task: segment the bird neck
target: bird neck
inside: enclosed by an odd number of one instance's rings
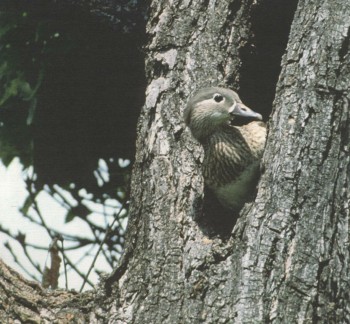
[[[228,125],[221,125],[221,127],[217,128],[206,136],[200,139],[199,140],[204,147],[205,148],[211,145],[213,145],[213,143],[220,142],[224,140],[226,141],[227,140],[231,142],[235,145],[244,140],[242,137],[239,127],[232,126],[227,124]]]
[[[231,126],[228,126],[230,125],[224,124],[219,125],[211,122],[207,122],[204,120],[193,120],[190,127],[193,135],[198,141],[202,143],[206,143],[211,136],[218,132],[222,132],[226,130],[224,129]]]

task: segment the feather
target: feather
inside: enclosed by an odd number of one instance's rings
[[[266,140],[266,125],[260,121],[251,121],[262,119],[261,115],[251,110],[242,103],[237,93],[229,89],[214,87],[202,89],[190,99],[185,110],[185,121],[195,138],[203,145],[205,154],[202,169],[205,183],[214,193],[223,206],[235,210],[241,209],[254,190],[259,177],[259,166]],[[242,124],[242,119],[246,120],[248,124]],[[239,125],[235,124],[239,116]]]

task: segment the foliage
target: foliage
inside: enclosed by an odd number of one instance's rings
[[[0,6],[0,119],[0,159],[7,167],[16,156],[27,170],[35,170],[26,177],[28,197],[21,209],[23,215],[47,229],[51,238],[58,234],[75,243],[69,247],[77,249],[87,245],[98,245],[104,240],[104,256],[113,268],[122,246],[127,213],[118,213],[119,221],[106,240],[106,230],[88,218],[94,211],[92,205],[107,206],[111,199],[118,203],[113,206],[124,209],[127,200],[130,164],[122,161],[133,159],[137,115],[143,100],[145,83],[144,76],[143,56],[139,49],[143,40],[143,34],[138,31],[126,33],[111,29],[96,18],[76,7],[56,5],[37,1],[30,4],[25,2],[18,6],[12,5]],[[71,222],[76,216],[88,223],[95,239],[90,241],[83,237],[72,238],[63,233],[57,233],[45,225],[45,218],[37,204],[37,197],[42,191],[54,197],[66,210],[65,222]],[[15,235],[1,228],[3,232],[17,239],[25,250],[26,246],[25,235]],[[109,215],[105,214],[105,224],[111,223]],[[137,21],[140,16],[135,10],[134,16]]]

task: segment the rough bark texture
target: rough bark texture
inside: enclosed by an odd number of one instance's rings
[[[119,269],[113,278],[118,280],[119,299],[111,322],[140,323],[188,323],[233,321],[232,297],[237,293],[238,270],[226,258],[236,258],[232,242],[224,242],[220,239],[209,239],[198,225],[196,219],[203,197],[203,181],[200,168],[203,156],[202,149],[185,128],[182,113],[191,91],[212,84],[224,84],[226,80],[237,81],[239,65],[239,49],[244,46],[248,38],[248,13],[251,7],[250,2],[224,1],[198,1],[194,2],[177,1],[170,4],[163,1],[153,1],[147,28],[150,38],[147,50],[146,68],[150,82],[146,92],[146,102],[139,121],[137,152],[132,185],[133,192],[129,235],[124,261],[127,267],[125,272]]]
[[[96,308],[89,315],[90,322],[131,323],[343,323],[350,322],[349,283],[349,143],[350,57],[349,48],[350,6],[346,0],[300,1],[294,19],[278,85],[263,164],[264,170],[255,202],[244,209],[229,238],[208,236],[204,225],[199,225],[203,195],[203,180],[201,175],[202,149],[183,125],[182,112],[186,101],[193,89],[212,84],[238,86],[242,51],[252,37],[250,15],[263,1],[154,1],[151,5],[147,30],[149,37],[146,66],[148,79],[147,96],[139,121],[137,151],[132,183],[131,216],[125,254],[120,266],[105,283],[108,296],[101,295],[95,301]]]
[[[93,293],[78,294],[78,293],[63,291],[51,291],[42,288],[39,283],[27,280],[12,270],[0,260],[0,323],[88,323],[90,317],[89,312],[94,308],[93,299]]]
[[[239,68],[239,50],[248,38],[250,25],[247,18],[253,5],[244,1],[241,6],[236,2],[195,2],[177,1],[168,6],[154,0],[148,30],[151,38],[148,48],[147,66],[150,80],[146,102],[140,121],[138,150],[133,179],[133,204],[129,241],[123,268],[114,275],[119,281],[119,297],[113,320],[125,322],[209,323],[296,322],[346,322],[350,321],[349,308],[348,192],[349,188],[348,128],[349,64],[348,45],[349,5],[342,0],[318,2],[300,2],[295,17],[288,47],[283,63],[264,161],[265,172],[262,178],[255,203],[239,220],[229,240],[207,237],[196,221],[196,213],[200,212],[203,185],[200,170],[202,152],[181,123],[181,113],[191,89],[214,83],[223,83],[237,79]]]
[[[299,322],[346,323],[350,321],[349,286],[349,197],[349,141],[350,57],[349,52],[350,4],[346,1],[300,1],[290,35],[290,41],[282,63],[283,68],[277,90],[275,106],[270,125],[271,131],[266,149],[264,161],[266,171],[262,179],[256,205],[248,215],[246,233],[247,248],[243,257],[241,284],[246,283],[244,293],[240,293],[240,300],[237,304],[238,318],[248,320],[254,319],[279,322]]]

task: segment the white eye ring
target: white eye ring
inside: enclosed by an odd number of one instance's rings
[[[222,102],[224,99],[224,98],[221,94],[217,93],[216,92],[213,96],[213,100],[218,103]]]

